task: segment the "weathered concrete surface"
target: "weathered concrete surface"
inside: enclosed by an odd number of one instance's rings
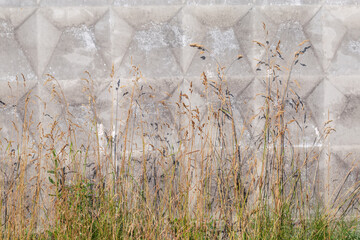
[[[257,94],[264,91],[264,71],[257,71],[255,59],[264,59],[264,52],[251,41],[256,40],[265,42],[265,35],[261,25],[264,21],[269,32],[267,39],[270,45],[275,46],[280,39],[283,56],[291,55],[299,43],[308,38],[312,47],[300,60],[306,67],[295,65],[292,76],[300,83],[300,89],[291,81],[291,88],[296,88],[308,113],[304,141],[297,148],[308,148],[321,133],[324,121],[331,119],[336,130],[329,142],[335,150],[334,157],[328,162],[326,155],[320,163],[320,178],[326,179],[328,185],[338,185],[339,176],[345,174],[351,166],[351,161],[345,158],[345,148],[350,150],[356,160],[360,151],[360,6],[358,0],[293,0],[289,1],[245,0],[238,1],[220,0],[159,0],[155,1],[95,0],[0,0],[0,141],[5,142],[11,138],[19,140],[13,124],[23,126],[25,99],[31,89],[37,98],[26,107],[33,115],[32,124],[36,126],[41,122],[45,134],[51,131],[51,122],[57,118],[59,129],[67,131],[67,115],[84,130],[77,131],[78,147],[85,145],[94,130],[92,121],[96,118],[100,131],[100,146],[106,146],[106,139],[114,135],[116,122],[122,135],[129,134],[129,139],[135,143],[125,151],[142,151],[139,126],[130,125],[125,129],[127,121],[136,118],[143,122],[142,126],[148,133],[144,139],[153,145],[160,144],[172,146],[180,140],[178,133],[184,121],[174,111],[180,92],[189,96],[193,109],[199,108],[202,117],[208,112],[209,101],[217,102],[216,97],[205,99],[200,74],[204,71],[209,78],[216,79],[216,57],[223,66],[229,66],[239,53],[245,57],[234,63],[227,73],[237,125],[237,133],[241,132],[241,125],[248,121],[261,104],[257,100],[251,101]],[[142,102],[138,107],[129,107],[134,83],[130,72],[132,65],[138,66],[145,78],[136,83],[140,90],[134,91]],[[188,46],[192,43],[203,44],[211,53],[212,57],[202,60],[197,50]],[[42,142],[37,135],[38,127],[29,127],[31,141]],[[49,77],[47,73],[56,78],[63,92],[52,83],[44,84]],[[246,129],[244,139],[253,139],[257,132]],[[350,181],[357,181],[359,166],[356,166]],[[169,123],[172,129],[159,130],[159,125]],[[162,132],[169,133],[166,140],[157,138]],[[89,100],[96,100],[96,105],[89,108]],[[117,79],[121,79],[120,88],[116,90]],[[322,141],[316,143],[316,148],[322,147]],[[133,112],[128,120],[129,108]],[[114,122],[116,111],[118,111],[117,121]],[[113,63],[115,73],[111,77]]]

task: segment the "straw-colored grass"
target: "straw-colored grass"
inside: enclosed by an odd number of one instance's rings
[[[84,81],[84,88],[82,92],[88,101],[84,106],[90,117],[85,121],[87,125],[79,125],[70,104],[55,77],[49,75],[45,87],[51,90],[51,101],[46,103],[42,95],[30,92],[24,100],[23,126],[13,125],[14,139],[1,135],[1,162],[3,170],[1,177],[1,238],[8,239],[360,239],[355,210],[358,204],[358,183],[352,183],[346,194],[341,194],[339,189],[347,183],[351,169],[341,185],[329,194],[324,178],[320,178],[319,165],[325,149],[318,147],[321,142],[324,146],[328,135],[332,132],[331,121],[325,122],[321,132],[311,147],[294,147],[304,142],[308,111],[293,86],[299,84],[292,79],[292,70],[310,46],[307,41],[303,41],[286,65],[279,45],[272,47],[265,39],[265,43],[255,42],[265,53],[264,58],[258,61],[258,68],[264,72],[264,91],[256,94],[249,101],[260,108],[243,110],[242,115],[249,118],[239,119],[235,118],[233,97],[227,83],[226,70],[218,62],[217,77],[211,80],[204,71],[201,75],[202,87],[200,97],[206,105],[200,106],[193,98],[199,99],[192,82],[187,88],[180,88],[173,93],[164,94],[146,82],[137,66],[132,69],[132,80],[125,83],[114,78],[114,68],[111,73],[112,83],[106,91],[113,94],[112,106],[108,106],[111,118],[109,126],[100,122],[98,99],[95,92],[96,86],[90,75]],[[203,45],[191,44],[205,61],[212,56]],[[51,103],[62,107],[61,113],[47,116]],[[34,100],[40,107],[39,122],[33,116],[37,111],[30,107]],[[243,55],[238,55],[234,61],[242,61]]]

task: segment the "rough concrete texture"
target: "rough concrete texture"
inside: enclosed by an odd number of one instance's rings
[[[269,45],[275,46],[280,39],[283,56],[291,55],[302,41],[308,39],[311,47],[301,59],[303,66],[299,64],[294,67],[292,77],[300,83],[298,89],[294,81],[290,83],[300,96],[308,114],[304,139],[296,148],[308,148],[313,144],[320,149],[326,142],[314,141],[321,133],[324,121],[331,119],[336,131],[330,139],[330,146],[335,149],[334,158],[322,160],[317,170],[329,185],[338,185],[339,177],[347,172],[351,166],[352,160],[346,157],[345,151],[353,152],[352,159],[357,159],[360,149],[360,6],[359,0],[279,0],[275,1],[259,0],[158,0],[154,1],[138,0],[0,0],[0,136],[3,143],[10,139],[21,141],[18,135],[23,127],[25,106],[32,115],[33,126],[26,128],[32,141],[39,142],[39,122],[44,132],[51,132],[51,124],[55,118],[63,132],[68,129],[67,114],[72,115],[72,122],[82,127],[77,132],[77,147],[86,146],[94,129],[92,123],[95,114],[100,134],[100,146],[106,146],[106,137],[113,135],[114,115],[118,110],[119,131],[123,134],[128,133],[130,138],[135,144],[128,147],[128,151],[136,149],[142,151],[139,127],[132,125],[125,129],[126,122],[137,118],[144,123],[141,127],[152,133],[145,136],[145,140],[152,145],[160,144],[160,135],[167,135],[167,146],[178,143],[182,124],[185,120],[175,114],[176,103],[180,92],[188,94],[193,108],[198,107],[202,118],[208,110],[208,100],[203,99],[204,91],[200,75],[204,71],[210,79],[216,79],[216,62],[213,58],[201,59],[198,50],[190,47],[191,42],[204,45],[223,66],[229,66],[239,53],[244,56],[241,60],[235,61],[226,74],[234,108],[234,116],[238,119],[237,132],[241,133],[243,125],[249,124],[248,120],[261,105],[258,100],[250,101],[259,93],[265,91],[264,70],[258,72],[255,59],[264,59],[264,51],[251,41],[266,41],[262,23],[267,25]],[[133,117],[127,119],[132,93],[132,65],[138,66],[145,78],[140,80],[139,85],[146,83],[140,93],[152,97],[142,98],[142,107],[133,107]],[[248,128],[244,131],[244,139],[253,137],[257,134],[255,130]],[[355,166],[356,170],[351,176],[351,181],[358,181],[359,166]],[[37,96],[26,106],[26,97],[30,93]],[[96,114],[89,104],[89,100],[96,99]],[[52,76],[57,80],[59,84],[45,83]],[[116,90],[117,79],[121,79],[120,88]],[[169,107],[161,107],[165,100]],[[15,132],[14,125],[21,126]],[[166,124],[173,126],[166,130]],[[114,76],[110,77],[113,66]]]

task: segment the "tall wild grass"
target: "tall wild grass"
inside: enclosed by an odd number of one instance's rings
[[[293,80],[292,70],[302,64],[302,58],[311,46],[308,41],[301,42],[290,56],[283,56],[280,41],[272,47],[266,38],[264,42],[254,41],[265,54],[257,62],[257,70],[265,74],[259,83],[262,89],[246,99],[247,104],[236,102],[226,75],[227,69],[217,59],[213,59],[211,52],[200,44],[190,44],[206,62],[209,58],[217,63],[216,76],[210,78],[206,72],[199,72],[201,84],[192,82],[179,86],[173,93],[166,93],[158,86],[152,86],[141,73],[139,67],[132,66],[130,80],[114,79],[114,66],[111,75],[112,82],[102,91],[112,96],[111,101],[104,102],[97,92],[99,87],[89,74],[82,81],[84,86],[79,91],[84,100],[82,105],[73,105],[55,76],[49,76],[41,91],[32,90],[21,99],[23,108],[17,112],[24,121],[20,125],[10,118],[11,131],[1,130],[1,238],[8,239],[360,239],[355,210],[358,204],[358,183],[352,183],[346,194],[340,194],[340,190],[348,180],[351,168],[340,186],[330,193],[320,168],[326,161],[326,143],[327,137],[333,130],[329,119],[310,144],[308,140],[310,115],[298,91],[302,80]],[[9,83],[10,92],[22,87],[26,80]],[[2,106],[4,112],[12,107],[4,99]],[[238,54],[233,63],[243,61],[243,56]]]

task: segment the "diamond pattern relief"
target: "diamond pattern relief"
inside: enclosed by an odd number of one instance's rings
[[[245,127],[244,140],[250,140],[251,132],[246,129],[248,125],[244,126],[244,124],[249,124],[250,120],[254,113],[253,109],[254,87],[254,81],[253,77],[244,77],[240,78],[229,78],[223,82],[217,81],[216,86],[222,86],[223,94],[227,94],[231,102],[236,128],[237,134],[241,135],[242,128]],[[220,108],[221,100],[217,94],[217,90],[208,84],[207,88],[197,76],[193,78],[186,78],[182,86],[181,91],[189,96],[191,105],[193,109],[198,108],[200,112],[200,120],[202,124],[208,121],[207,117],[209,113],[209,108],[216,112]],[[191,88],[194,91],[190,91]],[[185,118],[185,124],[187,123]]]
[[[330,75],[348,75],[359,74],[360,72],[357,66],[360,60],[360,34],[358,30],[360,26],[360,7],[348,7],[326,6],[326,19],[324,24],[330,34],[329,38],[324,38],[324,44],[327,44],[331,46],[328,56],[328,61],[331,62],[328,71]]]
[[[65,79],[71,79],[75,77],[79,77],[86,70],[98,77],[105,77],[106,69],[106,64],[98,53],[95,43],[94,30],[83,25],[82,26],[69,28],[63,31],[58,44],[48,65],[46,72],[62,80]]]
[[[295,135],[301,133],[300,135],[305,144],[309,145],[313,144],[315,139],[319,141],[319,139],[324,117],[323,115],[323,98],[319,97],[319,95],[322,96],[321,93],[323,90],[321,86],[317,91],[316,89],[323,83],[323,78],[318,76],[302,76],[294,74],[292,80],[289,84],[289,91],[288,96],[290,97],[287,106],[286,110],[289,114],[288,113],[289,120],[294,119],[298,119],[298,124],[292,124],[289,128],[289,132]],[[292,104],[299,99],[299,96],[301,101],[301,106],[304,110],[295,111]],[[294,83],[296,79],[297,83]],[[316,91],[316,94],[313,92]]]
[[[38,38],[37,57],[37,66],[38,76],[41,76],[47,72],[44,72],[47,65],[59,40],[61,35],[61,31],[58,29],[48,20],[40,13],[37,14],[38,20],[38,33],[37,40]]]
[[[138,125],[142,120],[146,141],[155,145],[165,140],[159,138],[159,133],[165,133],[166,140],[177,141],[176,132],[184,119],[176,113],[176,104],[180,92],[187,94],[193,108],[198,106],[204,121],[210,103],[217,108],[218,98],[214,93],[206,101],[200,73],[205,72],[209,79],[218,81],[216,69],[218,65],[225,67],[237,130],[251,118],[262,102],[253,96],[264,91],[263,82],[265,71],[255,71],[256,59],[265,59],[264,51],[251,41],[256,40],[264,43],[268,40],[270,46],[275,47],[279,40],[282,54],[286,61],[279,60],[282,66],[288,66],[295,51],[300,49],[298,43],[308,39],[311,46],[298,62],[307,66],[297,64],[293,69],[290,89],[298,94],[307,113],[306,118],[303,122],[305,139],[295,147],[301,149],[310,145],[318,138],[324,121],[331,119],[336,131],[331,135],[330,142],[337,149],[331,162],[330,184],[339,184],[338,175],[343,175],[351,165],[340,148],[358,150],[360,130],[360,77],[360,8],[355,0],[293,0],[289,1],[251,0],[164,0],[150,1],[136,0],[132,1],[118,0],[0,0],[0,83],[0,141],[18,140],[21,127],[16,131],[12,123],[20,127],[24,124],[26,96],[30,93],[33,99],[27,107],[34,124],[28,130],[36,142],[36,124],[41,122],[45,132],[50,131],[50,124],[57,119],[61,130],[66,130],[65,104],[54,100],[51,95],[52,87],[42,85],[47,73],[53,75],[59,82],[67,99],[72,120],[81,127],[76,131],[79,137],[78,144],[88,144],[95,112],[88,105],[88,96],[82,91],[85,81],[80,78],[89,77],[84,71],[89,71],[94,81],[98,125],[107,136],[114,125],[114,107],[116,93],[109,76],[113,63],[116,71],[115,80],[121,79],[118,104],[118,133],[122,133],[126,122],[133,83],[129,73],[133,64],[138,66],[144,76],[135,95],[138,103],[134,105],[129,130],[136,144],[133,149],[141,150],[141,131]],[[253,129],[258,129],[255,119],[252,127],[248,127],[244,135],[246,141],[251,142],[258,133]],[[203,45],[211,52],[201,55],[198,49],[190,47],[191,42]],[[295,114],[289,101],[286,106],[288,120]],[[353,182],[360,178],[357,167],[350,177]],[[294,122],[288,128],[290,132],[297,134],[297,126]],[[267,39],[262,28],[263,21],[269,33]],[[166,124],[173,124],[173,129],[167,129]],[[235,61],[239,53],[244,58]],[[287,73],[280,73],[281,78]],[[189,90],[191,84],[194,91]]]
[[[172,32],[177,32],[177,27],[171,24],[171,19],[178,13],[181,8],[179,7],[157,7],[129,8],[120,7],[114,9],[118,14],[118,16],[125,20],[134,30],[132,40],[122,61],[120,71],[122,76],[127,76],[132,64],[139,65],[141,70],[146,77],[174,77],[181,76],[181,69],[176,59],[171,50],[173,46],[174,42],[178,41],[176,38],[172,40]],[[175,37],[182,37],[175,34]]]
[[[74,7],[70,8],[41,8],[39,9],[42,15],[50,21],[53,25],[59,29],[63,29],[68,27],[81,25],[85,25],[89,27],[94,24],[105,14],[108,9],[107,7]]]
[[[323,114],[323,88],[318,86],[322,83],[322,78],[310,77],[298,79],[300,87],[293,82],[289,82],[289,90],[285,99],[285,122],[289,123],[292,119],[297,120],[287,125],[287,132],[289,141],[296,147],[311,147],[315,144],[317,145],[320,138],[320,133],[323,120],[322,112]],[[255,92],[256,98],[254,104],[255,113],[261,114],[259,118],[254,119],[253,123],[255,136],[262,134],[262,127],[264,123],[264,118],[261,118],[263,111],[261,111],[265,105],[265,100],[264,96],[266,91],[266,84],[264,80],[260,79],[255,79]],[[274,83],[272,93],[273,99],[276,99],[276,87]],[[276,106],[273,106],[273,114],[277,111]],[[295,106],[299,100],[298,108]]]
[[[323,13],[322,9],[318,9],[318,10],[314,16],[305,24],[303,25],[304,35],[310,40],[313,47],[314,54],[315,54],[318,61],[321,64],[322,68],[320,69],[324,69],[324,68],[322,61],[323,57],[324,59],[322,36],[323,26],[322,21],[323,17]]]
[[[345,76],[333,76],[329,77],[329,81],[333,87],[337,89],[340,94],[340,91],[343,96],[341,100],[337,99],[334,100],[329,107],[332,114],[332,119],[334,120],[336,132],[332,134],[331,142],[335,145],[340,145],[344,146],[349,145],[358,145],[357,137],[360,133],[360,126],[357,120],[354,121],[354,119],[358,119],[360,115],[359,107],[358,106],[359,104],[360,88],[358,84],[358,77],[352,76],[351,77]],[[328,97],[336,95],[330,92]]]
[[[45,73],[48,73],[60,80],[78,79],[82,75],[84,71],[89,71],[92,76],[96,79],[101,79],[107,77],[111,67],[106,64],[110,64],[109,51],[100,47],[103,46],[96,41],[102,42],[105,38],[105,43],[110,38],[109,31],[105,29],[99,30],[97,23],[101,25],[106,17],[109,22],[109,15],[106,8],[72,8],[70,9],[64,9],[55,12],[55,9],[45,9],[40,13],[46,17],[61,33],[58,43],[52,51],[52,55],[45,69]],[[54,27],[49,26],[55,33],[59,33]],[[55,42],[56,34],[52,41]],[[46,32],[45,36],[51,33]]]
[[[0,121],[1,125],[0,136],[1,147],[5,147],[12,142],[14,143],[21,138],[21,129],[18,129],[14,127],[17,126],[22,126],[22,122],[17,114],[16,109],[16,108],[12,106],[8,107],[2,105],[0,108]],[[6,149],[2,149],[0,150],[4,150]]]
[[[18,43],[15,40],[14,33],[6,33],[0,34],[0,50],[2,54],[0,56],[0,61],[3,63],[1,67],[2,69],[0,77],[0,81],[14,81],[16,78],[16,76],[20,76],[21,72],[25,77],[25,78],[29,80],[33,80],[37,78],[30,64],[27,60],[25,55]],[[6,37],[2,36],[6,35]]]
[[[127,21],[130,25],[136,29],[139,29],[143,27],[143,25],[147,24],[151,22],[155,24],[159,24],[170,21],[181,9],[181,6],[146,6],[140,7],[114,7],[113,9],[118,13],[120,17]]]
[[[182,72],[186,73],[190,65],[193,58],[197,51],[189,46],[192,43],[201,42],[205,36],[205,32],[202,24],[192,15],[184,8],[171,20],[172,24],[177,27],[171,33],[171,38],[174,39],[172,46],[173,46],[172,51],[177,58],[181,67]]]
[[[142,151],[142,135],[144,138],[145,142],[157,146],[171,142],[173,144],[177,140],[175,127],[178,120],[174,118],[177,111],[175,103],[178,99],[179,95],[179,89],[183,82],[181,77],[176,79],[141,79],[135,83],[132,79],[122,79],[119,90],[113,92],[113,108],[107,108],[107,110],[100,108],[99,116],[105,127],[109,126],[110,118],[103,118],[107,116],[111,116],[116,120],[118,136],[124,136],[125,133],[131,136],[132,142],[131,147],[135,155],[135,160]],[[111,124],[115,124],[114,120]],[[124,145],[124,142],[119,143]],[[132,94],[134,89],[134,96]],[[116,127],[113,125],[113,129]],[[110,128],[104,128],[107,130]]]
[[[22,37],[21,32],[21,26],[24,22],[34,11],[34,9],[27,9],[22,12],[18,9],[1,8],[0,11],[0,59],[1,63],[0,80],[5,81],[14,81],[16,77],[22,74],[28,81],[37,79],[36,73],[33,68],[31,63],[27,57],[26,52],[24,52],[23,47],[19,43],[17,39]],[[36,47],[32,44],[37,44],[33,41],[28,43],[30,45],[27,47]],[[17,28],[19,30],[17,33]]]
[[[323,35],[326,35],[326,38],[323,38],[324,52],[324,66],[327,70],[329,66],[331,61],[335,54],[338,47],[339,47],[340,43],[346,32],[346,29],[339,19],[337,19],[331,15],[327,9],[323,9]]]
[[[242,61],[246,61],[249,66],[251,66],[252,72],[255,68],[254,66],[255,62],[253,58],[258,57],[254,55],[254,46],[253,41],[255,40],[254,37],[254,30],[253,32],[254,24],[254,14],[255,10],[254,9],[250,9],[249,11],[245,13],[239,21],[235,24],[233,28],[239,43],[241,47],[242,52],[241,53],[244,57]]]
[[[244,79],[228,79],[228,85],[231,96],[231,101],[236,128],[237,135],[243,137],[239,139],[244,145],[250,143],[253,137],[253,131],[251,128],[251,123],[252,125],[251,119],[254,114],[254,99],[256,92],[254,81],[254,79],[249,77]],[[242,133],[243,129],[245,131]]]
[[[359,77],[355,75],[353,76],[328,76],[328,79],[332,84],[334,86],[341,92],[348,95],[360,95],[360,87],[358,83],[359,83]]]
[[[353,121],[360,118],[360,97],[352,95],[348,97],[347,101],[345,106],[340,113],[336,122],[336,128],[337,132],[333,134],[333,138],[332,143],[339,145],[357,145],[358,141],[357,140],[360,133],[360,125],[359,121]]]
[[[0,82],[0,109],[1,113],[0,128],[0,141],[4,140],[9,141],[16,145],[21,138],[24,125],[25,122],[27,131],[25,134],[30,134],[29,145],[31,141],[36,139],[36,126],[38,122],[38,101],[36,97],[38,95],[37,88],[37,81],[27,81],[19,80],[21,81],[5,82]]]
[[[107,11],[103,16],[102,18],[97,21],[94,27],[94,38],[96,45],[97,48],[100,49],[99,54],[104,61],[107,65],[107,66],[111,66],[112,64],[111,51],[111,40],[110,15],[110,11]]]
[[[29,16],[34,13],[35,9],[36,8],[30,7],[26,7],[28,8],[0,8],[0,19],[4,19],[10,22],[14,28],[16,28],[20,26]]]
[[[324,164],[322,172],[326,174],[324,179],[326,183],[326,189],[329,199],[333,200],[338,199],[339,202],[343,201],[352,193],[358,182],[360,178],[360,170],[359,166],[358,161],[360,154],[360,149],[357,147],[334,146],[330,155],[326,156],[326,164]],[[346,178],[343,176],[347,176]]]
[[[37,68],[38,64],[37,51],[37,43],[38,45],[37,39],[36,30],[38,26],[37,15],[38,14],[34,13],[28,18],[26,20],[22,25],[17,28],[16,33],[16,37],[22,47],[25,54],[29,60],[29,62],[32,67],[36,73],[37,74],[38,74],[38,70]]]
[[[61,132],[67,132],[69,122],[74,124],[72,129],[76,136],[76,140],[72,139],[74,146],[80,148],[82,145],[86,147],[89,146],[91,151],[93,150],[94,144],[94,124],[96,119],[98,126],[106,125],[106,130],[110,129],[108,122],[112,119],[104,119],[104,112],[111,110],[111,91],[109,90],[110,82],[100,82],[96,81],[93,83],[82,80],[73,80],[69,81],[59,81],[59,85],[54,82],[50,82],[45,85],[39,85],[40,99],[45,103],[41,105],[41,113],[40,117],[45,134],[52,132],[59,135],[59,141],[55,143],[57,148],[61,147],[65,144],[64,140],[61,136]],[[96,105],[90,105],[89,98],[90,94],[94,98]],[[66,100],[66,103],[59,92],[62,91]],[[56,124],[54,126],[55,130],[52,130],[53,124]],[[54,94],[54,89],[59,95]]]
[[[249,10],[250,6],[243,5],[245,6],[218,6],[214,8],[210,6],[188,7],[189,11],[204,25],[211,27],[228,28],[232,26],[240,20]]]
[[[353,121],[359,117],[358,101],[359,95],[355,92],[359,92],[359,88],[351,94],[351,92],[341,92],[337,86],[339,86],[333,79],[322,81],[322,83],[311,93],[309,104],[311,104],[311,108],[316,114],[316,118],[323,120],[319,124],[320,128],[326,120],[332,120],[331,126],[335,128],[336,132],[333,132],[330,136],[330,142],[333,146],[338,145],[348,145],[357,144],[357,137],[360,131],[358,121]]]
[[[307,99],[311,109],[316,119],[320,121],[318,126],[322,126],[322,123],[329,118],[330,119],[337,119],[342,110],[345,106],[346,102],[346,96],[342,93],[332,84],[327,80],[325,80],[318,84],[315,88],[311,93]],[[328,112],[330,114],[328,117]]]
[[[299,58],[299,62],[308,66],[304,69],[302,65],[298,64],[294,66],[293,73],[301,73],[301,75],[310,76],[322,76],[323,70],[320,58],[322,57],[321,52],[322,52],[318,34],[311,29],[321,29],[321,22],[317,22],[316,19],[320,19],[319,13],[320,6],[263,6],[259,8],[254,21],[258,26],[254,25],[255,39],[261,42],[265,42],[266,34],[260,30],[260,23],[263,22],[266,24],[269,34],[267,38],[272,48],[275,48],[280,39],[280,48],[284,61],[281,61],[280,65],[288,67],[294,58],[294,53],[303,48],[299,47],[298,45],[305,40],[309,40],[311,48],[307,49],[306,53]],[[254,53],[258,56],[264,56],[264,51],[261,47],[256,47],[258,50]]]
[[[115,66],[119,66],[121,63],[124,56],[125,55],[132,40],[134,30],[133,29],[126,21],[120,18],[118,14],[115,10],[111,10],[110,12],[111,16],[111,20],[110,24],[111,34],[110,40],[111,54],[112,60]]]
[[[197,50],[192,50],[195,54],[186,73],[186,76],[192,77],[199,76],[203,70],[211,77],[216,76],[217,65],[219,64],[224,67],[229,67],[233,64],[227,71],[227,75],[232,77],[247,76],[252,76],[252,71],[249,64],[249,60],[245,50],[246,44],[242,45],[247,39],[243,39],[243,31],[246,32],[242,27],[245,25],[251,26],[251,18],[243,18],[248,14],[250,7],[246,5],[242,6],[224,6],[218,7],[216,11],[212,8],[208,6],[204,7],[187,7],[184,11],[193,16],[197,26],[202,30],[198,32],[193,31],[195,38],[199,39],[197,43],[203,45],[211,52],[202,56],[198,55],[199,51]],[[245,56],[241,61],[234,61],[240,53]],[[205,59],[200,58],[205,56]]]
[[[348,32],[343,38],[340,46],[339,46],[336,54],[332,61],[331,66],[329,69],[329,75],[351,75],[360,74],[360,70],[357,64],[360,62],[360,34],[357,32],[351,33],[353,32]]]

